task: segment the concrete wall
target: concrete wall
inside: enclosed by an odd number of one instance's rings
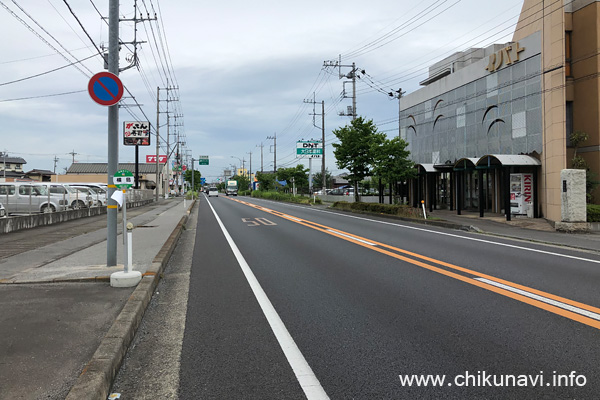
[[[0,234],[4,233],[8,233],[20,230],[55,224],[71,220],[99,215],[106,214],[106,207],[95,207],[86,209],[72,210],[50,213],[36,214],[21,216],[15,216],[4,218],[0,218]],[[139,207],[153,202],[153,199],[146,199],[127,202],[127,208]]]

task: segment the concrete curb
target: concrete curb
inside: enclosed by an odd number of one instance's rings
[[[390,219],[398,220],[406,222],[417,223],[425,225],[432,226],[454,229],[477,232],[481,232],[481,230],[471,225],[459,224],[447,221],[439,220],[431,220],[417,219],[405,217],[389,214],[378,213],[365,211],[355,210],[347,210],[335,208],[330,206],[329,209],[334,210],[338,212],[352,214],[358,214],[374,216]]]
[[[66,400],[96,399],[103,400],[107,398],[113,381],[120,367],[155,290],[171,255],[174,250],[183,229],[195,204],[195,199],[188,208],[186,216],[181,219],[157,255],[123,308],[115,321],[105,336],[94,354],[67,395]]]

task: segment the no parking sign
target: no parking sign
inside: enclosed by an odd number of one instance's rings
[[[104,71],[96,74],[91,78],[88,84],[88,92],[93,100],[100,105],[109,106],[117,104],[121,99],[124,92],[124,88],[122,83],[118,76],[112,73]]]

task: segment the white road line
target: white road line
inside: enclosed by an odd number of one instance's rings
[[[600,320],[600,315],[574,306],[551,299],[516,288],[484,278],[474,278],[474,279],[488,284],[497,287],[543,302],[564,309],[596,320]]]
[[[266,318],[299,382],[306,396],[309,400],[313,400],[329,399],[320,383],[287,329],[243,256],[214,209],[212,205],[208,202],[211,209],[247,280]]]
[[[341,232],[330,229],[328,229],[325,231],[333,233],[337,235],[345,237],[371,246],[377,246],[375,243],[369,242],[365,240],[360,239],[347,234],[341,233]]]
[[[422,228],[399,224],[390,222],[374,220],[362,217],[337,213],[328,211],[291,205],[286,205],[290,207],[296,207],[311,211],[333,214],[340,216],[372,222],[387,225],[397,226],[398,227],[446,236],[489,244],[506,247],[548,255],[560,257],[593,263],[600,264],[600,260],[595,260],[587,258],[579,257],[558,253],[535,249],[514,245],[502,243],[471,237],[464,236]]]

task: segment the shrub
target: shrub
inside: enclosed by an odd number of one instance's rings
[[[587,222],[600,222],[600,205],[588,204],[587,205]]]
[[[422,213],[421,209],[412,207],[405,205],[394,205],[374,203],[368,203],[358,202],[350,203],[342,201],[339,201],[334,203],[332,207],[335,208],[345,210],[367,212],[394,215],[411,218],[422,218]]]
[[[313,202],[313,197],[301,196],[302,195],[294,196],[288,193],[265,191],[256,190],[252,192],[252,197],[261,198],[278,201],[290,202],[302,204],[322,204],[321,199],[317,198]]]

